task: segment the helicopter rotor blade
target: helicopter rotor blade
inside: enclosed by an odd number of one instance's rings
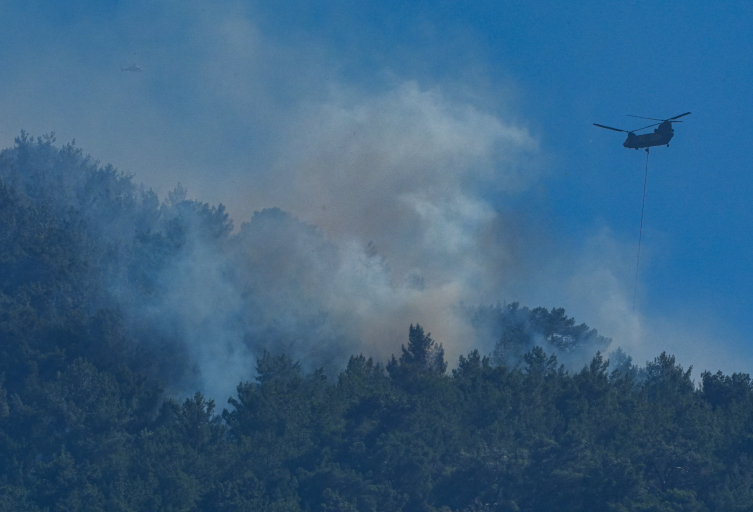
[[[594,123],[594,127],[595,126],[611,130],[619,132],[631,133],[626,130],[619,129],[598,124]]]
[[[661,119],[651,118],[640,116],[631,115],[627,115],[628,117],[632,117],[657,121],[671,121],[687,115],[691,114],[691,112],[686,112],[686,113],[676,116],[665,119]],[[679,122],[681,121],[677,121],[675,122]]]
[[[687,112],[680,115],[669,118],[666,120],[673,120],[687,115],[691,114],[691,112]],[[679,121],[678,121],[676,122],[681,122]]]
[[[638,131],[655,126],[656,126],[662,123],[655,123],[651,125],[650,125],[640,128],[631,131],[633,132]]]
[[[626,115],[629,117],[633,117],[643,119],[653,120],[658,121],[666,121],[663,119],[659,119],[651,118],[640,116],[630,115]],[[672,119],[674,119],[673,117]]]
[[[651,118],[640,116],[630,115],[626,115],[629,117],[633,117],[637,118],[644,119],[659,121],[663,122],[664,121],[681,122],[679,121],[672,121],[674,120],[687,115],[691,114],[691,112],[686,112],[686,113],[676,116],[665,119],[661,119]]]

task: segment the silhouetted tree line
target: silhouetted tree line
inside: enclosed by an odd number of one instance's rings
[[[575,319],[567,317],[563,308],[555,308],[551,310],[541,307],[530,309],[515,302],[509,304],[468,308],[467,313],[479,339],[493,344],[492,361],[496,364],[511,366],[522,362],[524,354],[535,346],[539,346],[551,352],[569,363],[587,360],[597,351],[606,349],[612,343],[610,339],[599,335],[597,331],[584,324],[576,325]]]
[[[200,393],[179,401],[164,390],[187,380],[178,338],[133,327],[137,322],[117,300],[139,300],[161,294],[160,267],[174,264],[196,237],[229,241],[230,224],[223,209],[185,200],[179,189],[164,203],[110,167],[100,168],[71,145],[57,150],[50,138],[33,140],[23,134],[14,148],[0,153],[0,511],[563,511],[753,511],[753,388],[748,374],[702,373],[698,383],[665,352],[639,369],[621,352],[610,362],[598,354],[579,371],[566,371],[557,356],[587,343],[596,348],[605,342],[596,332],[566,316],[564,310],[526,309],[516,304],[477,309],[476,324],[493,330],[498,342],[491,358],[473,350],[448,372],[443,350],[420,325],[409,326],[407,345],[384,365],[361,355],[351,357],[341,372],[306,371],[283,351],[262,351],[257,360],[255,381],[241,383],[223,411]],[[112,287],[120,286],[135,296],[113,294]],[[39,168],[37,176],[18,171]]]

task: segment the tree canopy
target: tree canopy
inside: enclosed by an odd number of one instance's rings
[[[71,144],[58,150],[50,137],[33,140],[23,133],[15,147],[0,153],[0,511],[409,511],[753,511],[753,387],[749,374],[701,373],[698,381],[666,352],[638,368],[623,351],[596,355],[574,371],[561,363],[573,355],[607,346],[608,340],[558,309],[521,307],[517,304],[469,309],[475,327],[493,340],[489,356],[474,350],[460,357],[449,373],[442,346],[420,324],[410,325],[401,353],[384,363],[360,354],[337,353],[338,343],[328,344],[327,357],[344,363],[334,371],[296,359],[287,348],[290,333],[254,308],[264,298],[277,305],[275,294],[257,295],[248,288],[248,302],[228,303],[220,319],[200,318],[193,333],[179,330],[169,308],[161,309],[166,319],[149,315],[149,306],[169,304],[180,280],[201,277],[185,270],[201,250],[209,275],[254,276],[241,282],[274,288],[251,259],[235,260],[236,251],[249,250],[255,258],[279,249],[268,230],[303,232],[307,250],[330,252],[327,242],[280,210],[263,211],[235,235],[224,209],[188,200],[180,187],[163,202],[111,167],[99,167]],[[257,341],[255,378],[241,381],[225,406],[192,389],[191,336],[216,336],[217,343],[228,342],[214,326],[226,322]],[[299,327],[314,341],[342,334],[330,329],[326,315],[301,317]],[[291,279],[308,276],[303,264],[289,260]],[[246,307],[250,316],[239,319],[238,311]]]

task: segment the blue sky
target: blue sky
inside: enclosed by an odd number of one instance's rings
[[[436,320],[452,304],[519,300],[529,306],[559,306],[617,341],[640,361],[667,350],[700,369],[751,372],[753,353],[749,347],[753,302],[751,178],[753,5],[748,2],[469,2],[307,2],[99,1],[65,3],[0,1],[0,64],[0,145],[8,147],[23,128],[34,135],[55,131],[60,143],[72,140],[103,163],[111,163],[163,195],[180,181],[194,198],[227,205],[238,226],[260,208],[279,206],[317,226],[343,248],[373,241],[393,263],[393,278],[417,275],[428,284],[426,295],[412,295],[405,308],[446,344],[461,332]],[[663,118],[688,112],[669,147],[655,148],[650,154],[637,306],[632,308],[645,153],[622,148],[623,135],[591,126],[594,122],[629,129],[644,125],[626,114]],[[133,62],[144,68],[142,74],[119,71]],[[410,245],[416,236],[426,245]]]

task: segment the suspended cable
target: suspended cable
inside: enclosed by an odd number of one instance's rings
[[[640,226],[638,246],[638,252],[636,266],[636,272],[635,279],[634,292],[633,311],[635,310],[639,269],[640,254],[642,235],[642,229],[645,205],[646,188],[647,178],[647,170],[649,153],[649,149],[646,147],[646,159],[644,180],[643,199],[642,204]]]

